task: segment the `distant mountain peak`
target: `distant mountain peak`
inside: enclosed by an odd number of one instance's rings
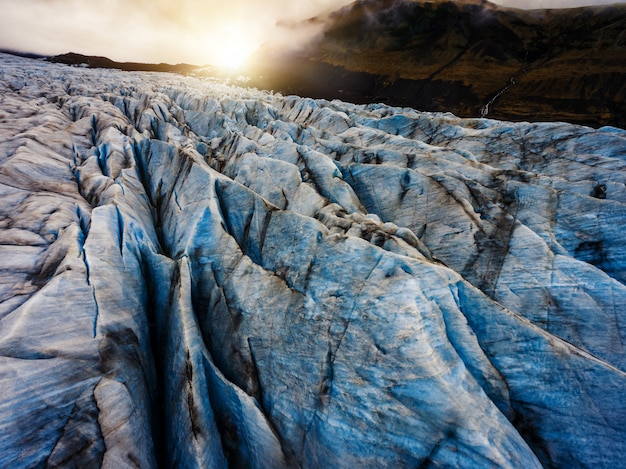
[[[106,68],[130,71],[153,71],[164,72],[189,73],[201,67],[183,63],[174,65],[164,63],[156,64],[133,62],[117,62],[103,56],[89,56],[76,53],[71,52],[49,57],[48,56],[47,61],[55,63],[60,63],[68,65],[85,65],[91,68]]]

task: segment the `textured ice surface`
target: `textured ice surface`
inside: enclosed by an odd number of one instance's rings
[[[623,346],[626,339],[626,132],[613,128],[593,129],[565,124],[507,123],[374,105],[364,106],[275,95],[177,75],[77,69],[0,55],[0,467],[328,467],[615,467],[621,464],[626,446],[626,357]]]

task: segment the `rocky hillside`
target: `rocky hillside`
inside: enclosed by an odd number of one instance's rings
[[[98,56],[87,56],[75,53],[66,53],[64,54],[46,57],[47,61],[55,63],[92,68],[103,68],[132,71],[168,72],[186,74],[199,69],[197,65],[183,64],[173,65],[165,63],[155,64],[131,62],[116,62],[106,57]]]
[[[595,126],[608,125],[626,127],[626,5],[558,10],[539,10],[529,11],[503,8],[485,1],[360,0],[326,17],[310,20],[324,25],[324,33],[299,52],[285,55],[275,50],[265,50],[256,57],[260,86],[303,95],[345,99],[363,103],[381,101],[394,105],[410,106],[427,111],[449,111],[461,116],[476,117],[483,115],[512,120],[561,120]]]
[[[373,105],[358,105],[268,94],[178,75],[84,69],[0,55],[0,417],[0,467],[248,467],[252,468],[507,467],[618,467],[626,449],[626,325],[626,131],[608,127],[598,130],[566,124],[518,124]]]

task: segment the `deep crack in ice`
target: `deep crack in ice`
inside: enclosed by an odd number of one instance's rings
[[[82,466],[325,467],[414,467],[425,465],[464,467],[616,466],[626,449],[625,370],[626,251],[622,241],[626,223],[626,131],[612,128],[592,129],[565,124],[509,123],[388,107],[286,97],[183,76],[79,69],[0,55],[4,79],[0,84],[0,245],[1,293],[0,334],[0,467],[69,463]]]

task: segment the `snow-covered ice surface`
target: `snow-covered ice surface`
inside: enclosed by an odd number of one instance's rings
[[[0,467],[325,467],[619,467],[626,449],[626,246],[626,131],[612,128],[593,129],[565,124],[515,124],[375,105],[363,106],[273,95],[175,75],[77,69],[0,54]]]

